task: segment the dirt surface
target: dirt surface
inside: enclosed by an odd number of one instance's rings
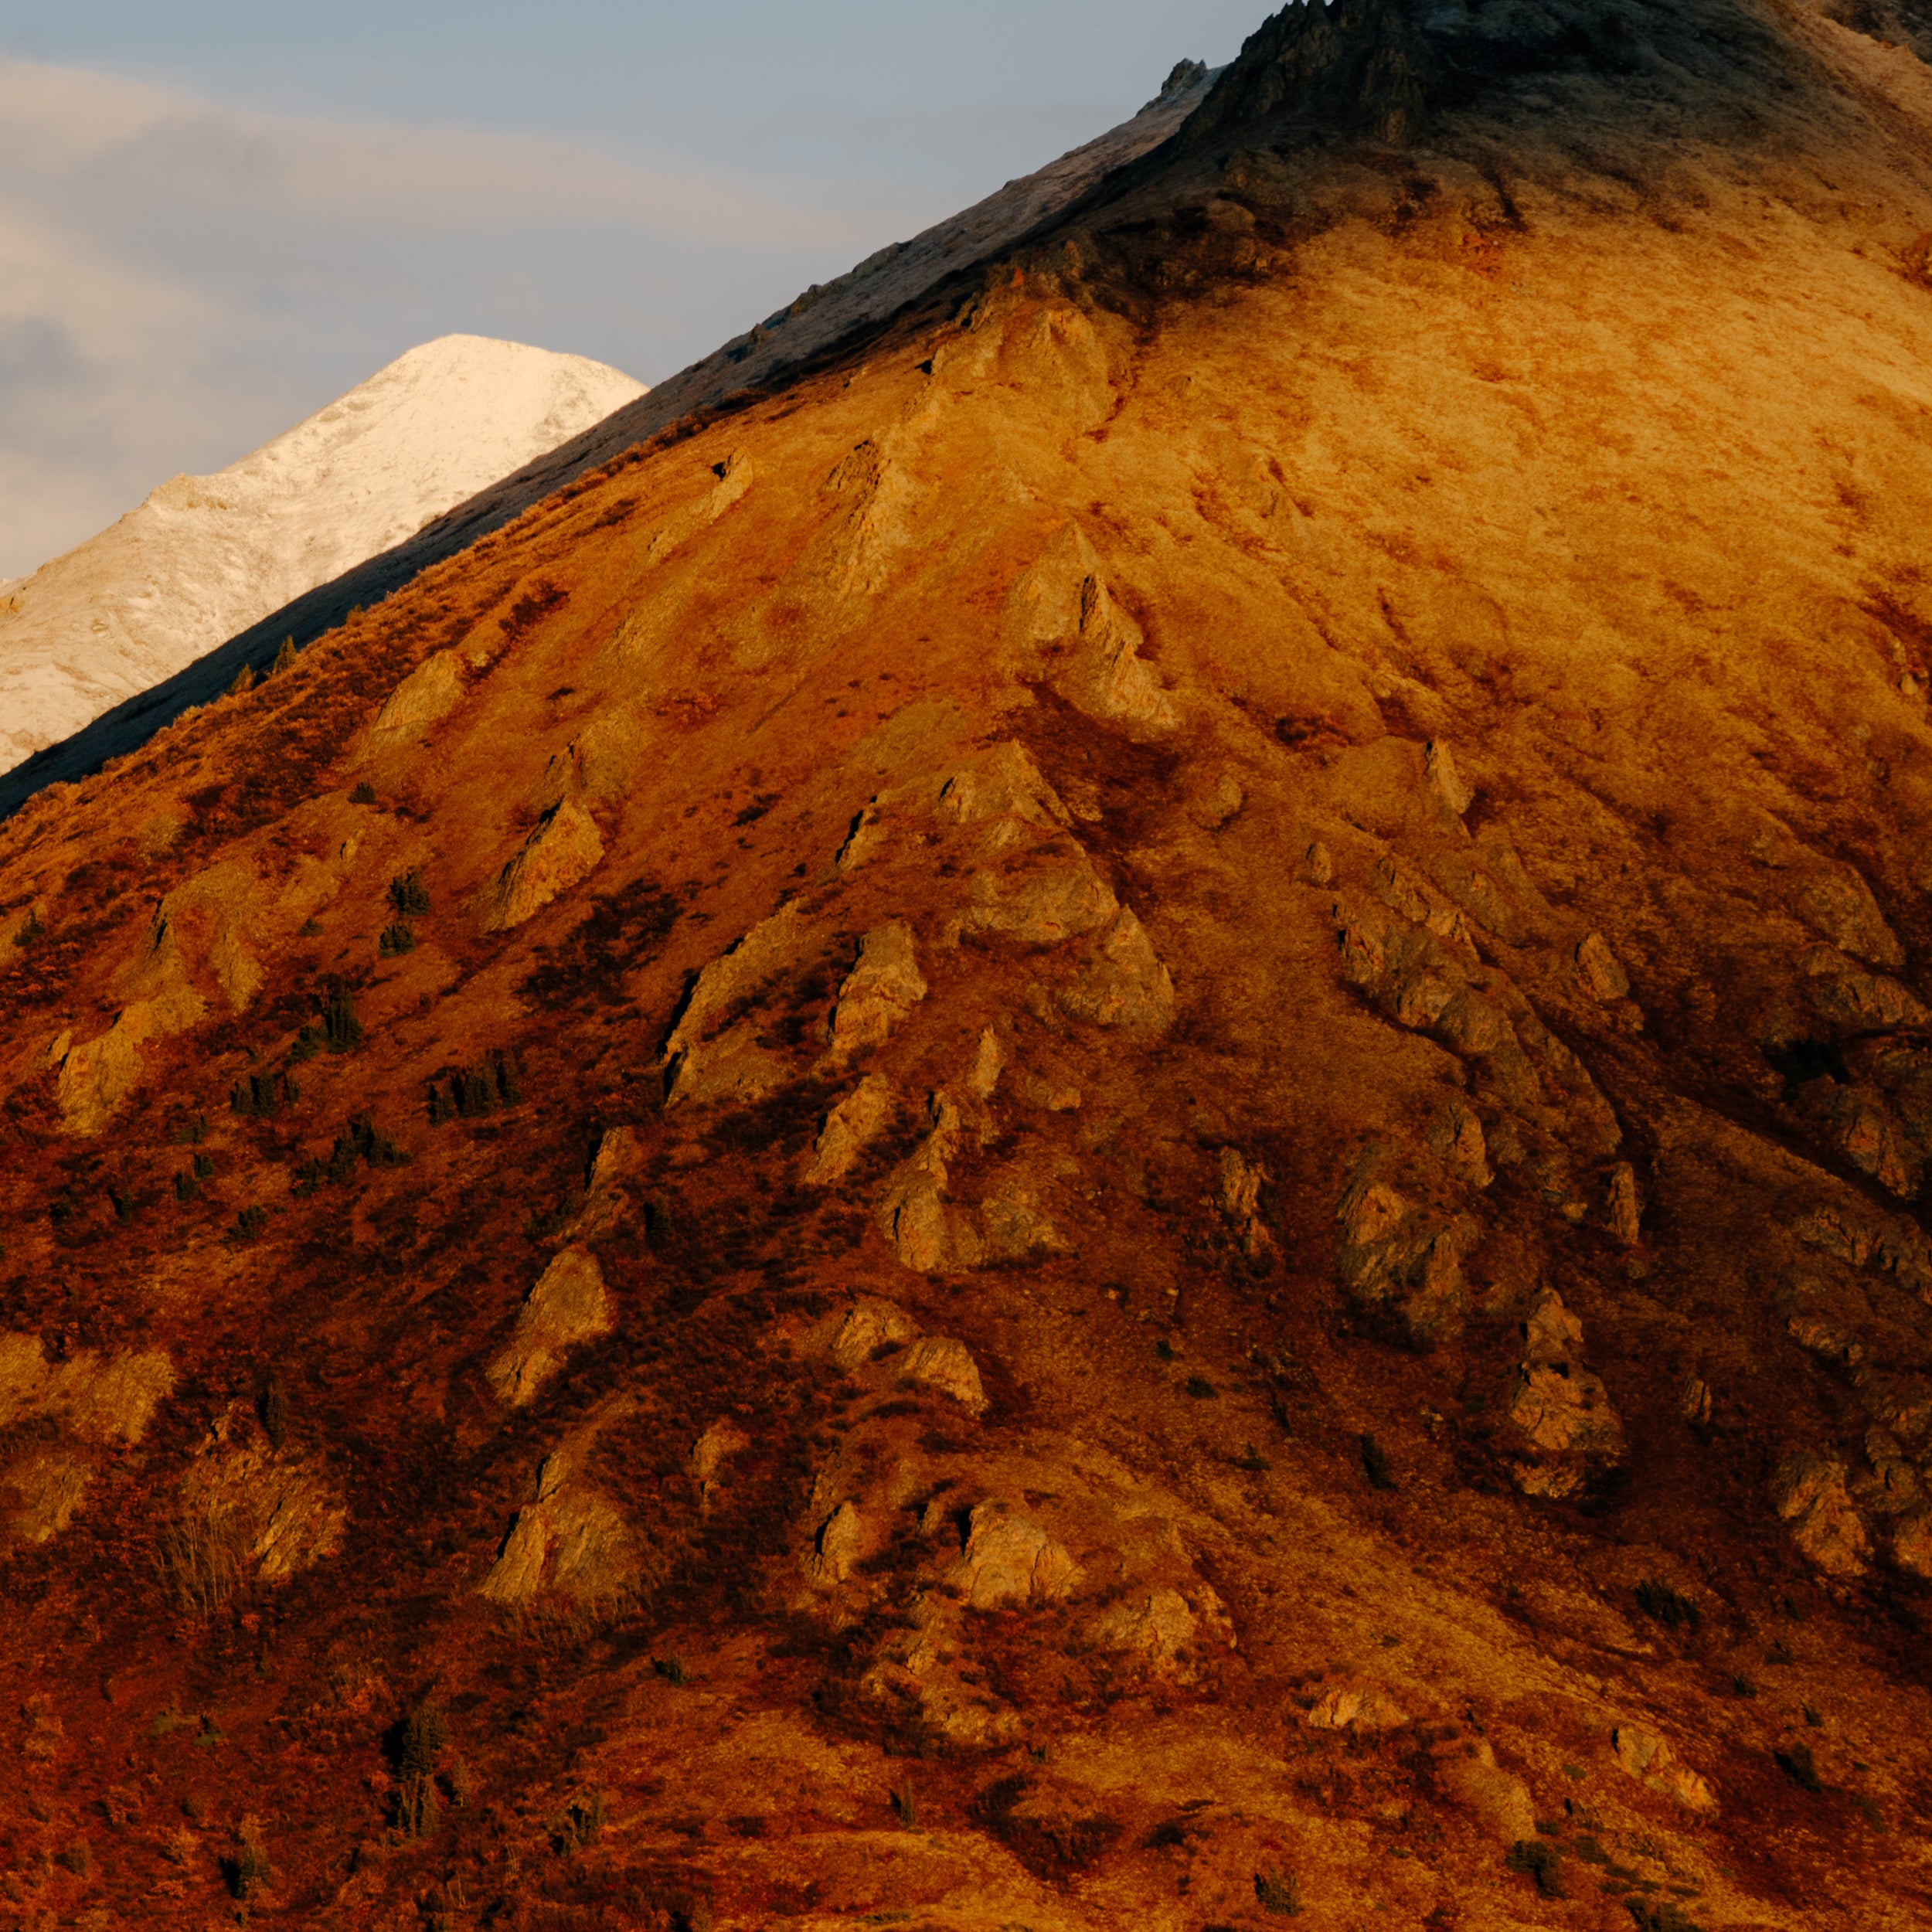
[[[81,785],[49,787],[0,828],[6,1028],[0,1468],[8,1519],[4,1900],[18,1924],[694,1927],[1910,1927],[1926,1922],[1932,1249],[1920,1223],[1932,1120],[1926,808],[1931,79],[1910,49],[1807,11],[1735,5],[1430,14],[1342,5],[1270,22],[1182,131],[1046,234],[784,393],[662,433]]]

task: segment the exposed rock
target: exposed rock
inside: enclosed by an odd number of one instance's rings
[[[1626,1723],[1615,1727],[1611,1734],[1612,1750],[1619,1768],[1651,1790],[1671,1798],[1687,1809],[1702,1814],[1715,1814],[1718,1802],[1706,1778],[1675,1762],[1668,1743],[1658,1733]]]
[[[183,1513],[179,1522],[199,1526],[204,1559],[224,1546],[233,1556],[251,1563],[263,1581],[279,1583],[342,1553],[349,1519],[346,1505],[325,1475],[298,1457],[268,1451],[254,1441],[236,1441],[238,1417],[233,1410],[220,1420],[182,1480]]]
[[[1121,906],[1103,930],[1084,967],[1060,995],[1061,1007],[1072,1017],[1104,1027],[1119,1026],[1131,1032],[1162,1032],[1173,1022],[1176,1000],[1172,978],[1137,917],[1130,909]]]
[[[90,1469],[76,1457],[56,1450],[31,1453],[15,1463],[0,1478],[0,1489],[11,1493],[14,1502],[4,1514],[5,1527],[13,1539],[33,1546],[45,1543],[64,1531],[80,1506],[92,1475]]]
[[[1713,1411],[1713,1394],[1709,1383],[1699,1376],[1692,1376],[1685,1379],[1679,1389],[1679,1412],[1682,1419],[1696,1427],[1709,1423]]]
[[[879,1227],[902,1264],[919,1273],[975,1267],[983,1257],[983,1245],[968,1216],[947,1206],[947,1162],[957,1145],[962,1125],[957,1107],[943,1090],[934,1095],[930,1110],[934,1126],[926,1141],[889,1179],[876,1213]]]
[[[609,1598],[636,1579],[640,1569],[631,1532],[615,1505],[598,1492],[564,1481],[521,1510],[478,1594],[501,1604],[525,1604],[550,1590],[581,1604]]]
[[[1430,1132],[1430,1144],[1456,1178],[1478,1189],[1487,1189],[1495,1177],[1488,1160],[1488,1148],[1481,1121],[1474,1111],[1459,1100],[1451,1102],[1437,1117]]]
[[[1199,1587],[1205,1614],[1199,1614],[1180,1590],[1169,1587],[1134,1592],[1103,1613],[1087,1628],[1087,1640],[1094,1648],[1131,1655],[1158,1674],[1185,1681],[1192,1678],[1210,1643],[1223,1648],[1233,1648],[1233,1632],[1217,1600],[1205,1585]]]
[[[1879,966],[1896,969],[1905,962],[1903,947],[1886,922],[1866,880],[1854,868],[1845,866],[1841,870],[1820,871],[1798,881],[1794,895],[1800,916],[1834,946]]]
[[[1871,1031],[1893,1029],[1903,1026],[1921,1027],[1932,1022],[1932,1013],[1911,992],[1895,979],[1862,969],[1833,946],[1819,945],[1808,948],[1798,961],[1811,1002],[1821,1017],[1846,1029]]]
[[[819,1527],[807,1562],[807,1572],[813,1583],[822,1587],[835,1586],[848,1580],[852,1565],[863,1553],[866,1539],[863,1522],[855,1505],[848,1499]]]
[[[1458,1332],[1468,1296],[1461,1257],[1474,1237],[1473,1224],[1447,1219],[1411,1204],[1398,1190],[1365,1169],[1346,1189],[1335,1213],[1343,1234],[1337,1256],[1338,1274],[1355,1301],[1372,1317],[1393,1319],[1410,1342],[1423,1346]]]
[[[505,866],[495,884],[484,930],[495,933],[519,925],[583,879],[601,860],[605,849],[594,821],[580,802],[567,798],[543,816],[521,849]]]
[[[590,1172],[589,1184],[592,1190],[615,1187],[641,1172],[644,1157],[634,1128],[626,1124],[607,1128],[600,1137]]]
[[[520,1311],[509,1348],[491,1366],[488,1380],[499,1398],[516,1406],[532,1400],[545,1380],[560,1369],[569,1349],[611,1332],[612,1320],[602,1271],[594,1257],[583,1249],[565,1248],[552,1260]]]
[[[1332,855],[1326,844],[1318,840],[1309,844],[1304,855],[1306,876],[1310,883],[1318,886],[1326,886],[1332,882],[1334,872]]]
[[[1821,1571],[1834,1578],[1849,1579],[1866,1574],[1872,1547],[1866,1528],[1848,1492],[1845,1464],[1832,1458],[1799,1450],[1787,1456],[1773,1478],[1772,1497],[1779,1516],[1790,1526],[1793,1539],[1801,1553]]]
[[[1485,1740],[1464,1745],[1463,1756],[1446,1758],[1440,1769],[1440,1781],[1450,1794],[1478,1815],[1497,1838],[1510,1845],[1536,1839],[1536,1811],[1528,1787],[1522,1779],[1498,1766],[1492,1745]]]
[[[996,1029],[989,1026],[983,1029],[978,1044],[974,1063],[968,1077],[967,1087],[975,1097],[982,1101],[992,1099],[1006,1062],[1006,1051]]]
[[[1059,835],[1005,856],[998,867],[982,867],[970,879],[968,904],[959,921],[963,931],[987,934],[1025,944],[1051,947],[1103,927],[1120,910],[1115,896],[1094,869],[1084,849],[1068,835]]]
[[[1628,997],[1631,985],[1626,973],[1600,933],[1592,931],[1578,945],[1573,956],[1578,978],[1592,997],[1606,1003]]]
[[[943,821],[964,828],[1010,819],[1049,832],[1070,826],[1071,815],[1024,746],[1009,740],[995,749],[978,764],[947,778],[937,796],[936,815]]]
[[[1524,1326],[1522,1354],[1506,1391],[1504,1407],[1509,1423],[1531,1454],[1513,1466],[1517,1486],[1526,1494],[1558,1499],[1577,1493],[1591,1468],[1616,1461],[1624,1447],[1621,1423],[1600,1379],[1581,1365],[1583,1326],[1554,1291],[1545,1291]]]
[[[1240,814],[1246,802],[1246,793],[1232,772],[1223,771],[1209,788],[1196,798],[1190,809],[1190,816],[1203,830],[1218,831]]]
[[[1641,1239],[1641,1200],[1633,1168],[1628,1162],[1619,1162],[1614,1167],[1608,1186],[1604,1211],[1604,1223],[1614,1238],[1624,1247],[1637,1247]]]
[[[1259,1213],[1260,1190],[1269,1178],[1266,1168],[1258,1162],[1250,1162],[1237,1149],[1228,1146],[1222,1150],[1220,1158],[1220,1187],[1222,1213],[1250,1260],[1258,1260],[1274,1251],[1274,1243]]]
[[[842,1318],[832,1336],[828,1352],[838,1367],[849,1373],[862,1367],[883,1350],[911,1343],[921,1334],[917,1323],[896,1304],[874,1296],[862,1297]]]
[[[1305,1716],[1304,1721],[1311,1728],[1367,1730],[1398,1728],[1409,1722],[1408,1716],[1383,1685],[1366,1682],[1332,1688],[1326,1692]]]
[[[362,755],[370,757],[416,740],[423,730],[454,711],[463,699],[464,682],[458,653],[444,649],[433,654],[401,681],[381,707],[365,740]]]
[[[163,1351],[138,1352],[107,1361],[92,1351],[79,1350],[58,1363],[49,1363],[38,1336],[0,1333],[0,1429],[38,1417],[54,1420],[87,1442],[134,1444],[141,1440],[158,1404],[174,1390],[177,1376],[169,1358]]]
[[[1083,1580],[1083,1573],[1063,1545],[1051,1539],[1039,1526],[1005,1503],[989,1502],[976,1505],[971,1513],[967,1544],[948,1580],[964,1592],[967,1602],[975,1609],[992,1609],[1009,1602],[1049,1602],[1073,1595]]]
[[[846,1178],[866,1148],[889,1125],[896,1109],[891,1089],[884,1076],[876,1072],[866,1077],[855,1090],[832,1108],[814,1145],[813,1157],[804,1177],[810,1185],[828,1185]]]
[[[742,1008],[777,974],[795,963],[807,941],[808,929],[796,902],[789,902],[700,972],[663,1051],[662,1063],[668,1071],[667,1105],[682,1102],[750,1101],[774,1090],[790,1076],[786,1064],[777,1054],[757,1045],[756,1027],[740,1016]]]
[[[140,1077],[140,1045],[162,1029],[157,1023],[151,1005],[137,1001],[122,1009],[107,1032],[67,1051],[61,1058],[54,1091],[65,1131],[80,1136],[90,1136],[102,1131]]]
[[[1068,702],[1086,715],[1143,736],[1166,733],[1179,723],[1178,709],[1139,652],[1144,638],[1139,626],[1120,604],[1107,585],[1100,559],[1083,532],[1072,529],[1022,577],[1012,595],[1009,629],[1026,658],[1043,657],[1054,666],[1053,682]]]
[[[1012,1264],[1041,1255],[1067,1252],[1068,1245],[1043,1208],[1032,1174],[1026,1165],[1016,1162],[1001,1169],[993,1178],[975,1219],[980,1262],[992,1265]]]
[[[937,1390],[975,1415],[982,1413],[988,1404],[976,1363],[964,1345],[954,1338],[927,1337],[914,1343],[906,1352],[900,1366],[902,1379]]]
[[[719,1472],[728,1459],[750,1447],[750,1438],[729,1418],[721,1418],[711,1423],[693,1445],[688,1466],[692,1481],[699,1488],[701,1501],[708,1502],[719,1485]]]
[[[1897,1567],[1921,1580],[1932,1581],[1932,1511],[1921,1511],[1901,1519],[1893,1529],[1890,1554]]]
[[[1448,743],[1441,740],[1434,740],[1424,746],[1424,781],[1433,792],[1458,819],[1467,813],[1476,794],[1461,777]]]
[[[912,933],[903,921],[895,921],[868,933],[861,940],[859,963],[842,986],[830,1025],[830,1054],[835,1063],[843,1063],[860,1053],[883,1046],[894,1028],[927,995],[928,985],[918,970]]]
[[[943,1598],[920,1597],[911,1607],[907,1626],[889,1631],[878,1659],[861,1682],[866,1695],[883,1703],[915,1709],[920,1726],[955,1745],[981,1748],[1009,1743],[1022,1733],[1020,1714],[969,1678],[957,1609]]]

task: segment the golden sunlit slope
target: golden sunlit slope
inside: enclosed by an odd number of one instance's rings
[[[1270,22],[1177,138],[1025,248],[827,369],[657,436],[81,787],[53,787],[0,829],[9,928],[5,1305],[0,1362],[12,1747],[6,1909],[26,1923],[590,1926],[1798,1927],[1924,1923],[1932,1253],[1918,1217],[1932,1125],[1927,910],[1927,76],[1913,56],[1804,11],[1736,6],[1410,15],[1342,5]]]

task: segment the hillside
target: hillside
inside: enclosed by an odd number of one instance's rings
[[[697,406],[406,580],[253,689],[198,708],[82,784],[49,784],[0,828],[6,1036],[0,1432],[12,1749],[0,1907],[33,1924],[971,1929],[1909,1927],[1928,1919],[1932,1432],[1927,648],[1932,643],[1932,76],[1902,40],[1765,0],[1437,9],[1347,0],[1270,19],[1172,128],[983,261],[753,391]]]
[[[175,477],[113,526],[26,577],[0,585],[0,770],[67,738],[114,706],[175,675],[263,617],[402,541],[485,485],[546,454],[644,393],[641,385],[600,363],[488,338],[457,335],[413,349],[302,423],[212,477]]]

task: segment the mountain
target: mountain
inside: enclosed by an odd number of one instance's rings
[[[964,270],[600,459],[423,567],[253,688],[207,702],[2,825],[0,1407],[7,1906],[26,1922],[672,1927],[1909,1927],[1926,1920],[1932,1618],[1932,1000],[1925,530],[1932,526],[1932,76],[1893,36],[1768,0],[1454,7],[1342,0],[1275,15],[1169,127]]]
[[[175,477],[108,529],[24,578],[0,585],[0,758],[7,767],[70,736],[115,704],[171,676],[279,607],[404,539],[485,485],[552,450],[645,392],[641,384],[590,360],[484,338],[457,335],[413,349],[308,419],[213,477]]]

